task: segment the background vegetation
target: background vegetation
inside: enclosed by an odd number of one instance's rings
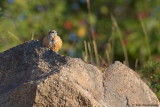
[[[160,71],[159,66],[160,54],[160,12],[160,0],[93,0],[28,0],[0,0],[0,52],[4,51],[12,47],[29,40],[33,39],[37,39],[42,40],[43,37],[47,35],[47,32],[51,29],[56,29],[63,40],[63,47],[60,53],[74,57],[79,57],[83,58],[86,62],[94,64],[100,67],[100,68],[104,68],[115,61],[115,60],[119,60],[123,62],[127,65],[136,70],[144,79],[157,95],[160,99]]]

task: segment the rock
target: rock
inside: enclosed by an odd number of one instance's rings
[[[73,107],[78,106],[101,106],[101,100],[103,91],[102,88],[102,73],[95,67],[91,65],[85,63],[80,59],[75,58],[71,58],[57,54],[54,52],[42,46],[42,44],[38,41],[30,41],[23,44],[6,51],[0,54],[0,105],[3,105],[3,107],[20,107],[43,106],[48,106],[52,107],[61,106]]]
[[[140,78],[136,76],[134,72],[119,62],[112,65],[103,73],[96,67],[92,65],[85,63],[81,59],[77,58],[72,58],[58,54],[42,46],[41,42],[34,40],[20,45],[10,49],[0,54],[0,106],[7,107],[124,107],[129,106],[133,104],[159,104],[158,100],[154,93],[150,90],[146,84],[142,82]]]
[[[154,106],[158,107],[159,102],[156,96],[146,84],[142,81],[138,75],[137,73],[132,70],[128,68],[128,67],[117,61],[116,60],[115,64],[109,66],[104,73],[104,90],[106,90],[110,89],[115,92],[119,94],[117,95],[121,95],[125,97],[127,101],[127,103],[126,103],[129,107],[136,106]],[[106,100],[108,99],[107,97]]]

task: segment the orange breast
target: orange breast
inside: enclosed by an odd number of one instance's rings
[[[60,37],[59,36],[55,36],[52,41],[53,41],[54,46],[52,48],[53,51],[58,52],[59,50],[62,46],[62,41]]]

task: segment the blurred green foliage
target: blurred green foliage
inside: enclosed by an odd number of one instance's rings
[[[143,80],[147,79],[147,82],[149,86],[156,94],[159,99],[160,99],[160,62],[150,61],[148,61],[141,70],[141,73],[144,75],[141,77],[145,79]]]
[[[71,56],[76,57],[82,57],[82,51],[85,49],[83,44],[84,40],[91,42],[90,37],[91,39],[90,24],[94,30],[95,40],[97,45],[93,44],[93,48],[97,47],[96,59],[100,54],[103,63],[106,65],[116,60],[124,61],[125,57],[123,48],[125,48],[130,66],[130,67],[134,68],[137,64],[139,70],[149,59],[150,56],[152,60],[160,61],[160,23],[160,12],[160,0],[95,0],[90,0],[91,13],[88,12],[87,4],[86,0],[0,0],[0,52],[4,51],[12,47],[29,40],[34,39],[32,38],[42,40],[43,37],[47,35],[47,32],[51,29],[56,29],[63,40],[63,47],[60,53]],[[151,73],[152,79],[147,75],[156,70],[154,69],[156,64],[148,64],[149,68],[145,68],[143,72],[142,72],[149,82],[153,81],[150,86],[156,88],[157,95],[160,95],[160,90],[159,86],[160,80],[156,78],[160,78],[159,73]],[[115,20],[111,20],[111,14],[114,16]],[[90,51],[96,50],[89,47]],[[149,55],[148,50],[151,50]],[[117,25],[115,27],[115,21]],[[151,85],[155,83],[157,85]]]
[[[89,28],[89,21],[93,26],[95,31],[96,41],[97,42],[99,51],[105,49],[107,43],[110,37],[111,39],[112,27],[111,14],[113,14],[116,19],[123,36],[124,42],[126,46],[130,60],[131,64],[135,63],[135,59],[139,59],[139,62],[142,63],[146,60],[147,56],[147,51],[146,44],[144,41],[144,34],[139,18],[143,20],[148,36],[152,55],[160,53],[160,44],[159,40],[160,40],[159,32],[160,27],[159,20],[160,16],[159,12],[160,8],[160,1],[158,0],[150,1],[152,0],[123,0],[125,1],[117,0],[112,1],[110,0],[91,1],[91,19],[88,18],[88,12],[87,7],[86,0],[46,0],[48,1],[42,0],[1,0],[0,3],[0,51],[3,51],[18,44],[31,39],[33,34],[35,39],[42,39],[47,33],[49,29],[55,29],[59,31],[59,34],[62,38],[65,44],[61,52],[64,54],[68,54],[72,56],[81,57],[81,52],[83,48],[83,40],[88,40],[90,35]],[[118,37],[115,33],[115,59],[123,61],[123,51]],[[16,37],[20,39],[18,41]]]

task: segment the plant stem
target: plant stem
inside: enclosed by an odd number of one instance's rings
[[[140,22],[144,33],[146,45],[148,53],[148,60],[151,60],[151,54],[149,41],[147,32],[143,22],[141,18],[140,17]]]
[[[91,11],[90,0],[86,0],[87,2],[88,15],[89,17],[88,16],[89,20],[89,23],[91,35],[91,40],[94,40],[95,38],[95,33],[93,27],[93,25],[91,23]]]
[[[124,41],[122,37],[122,34],[119,27],[118,26],[117,22],[113,15],[111,15],[111,17],[113,24],[115,27],[119,37],[123,50],[125,61],[125,63],[128,67],[129,65],[129,63],[128,56],[126,48],[124,44]]]

